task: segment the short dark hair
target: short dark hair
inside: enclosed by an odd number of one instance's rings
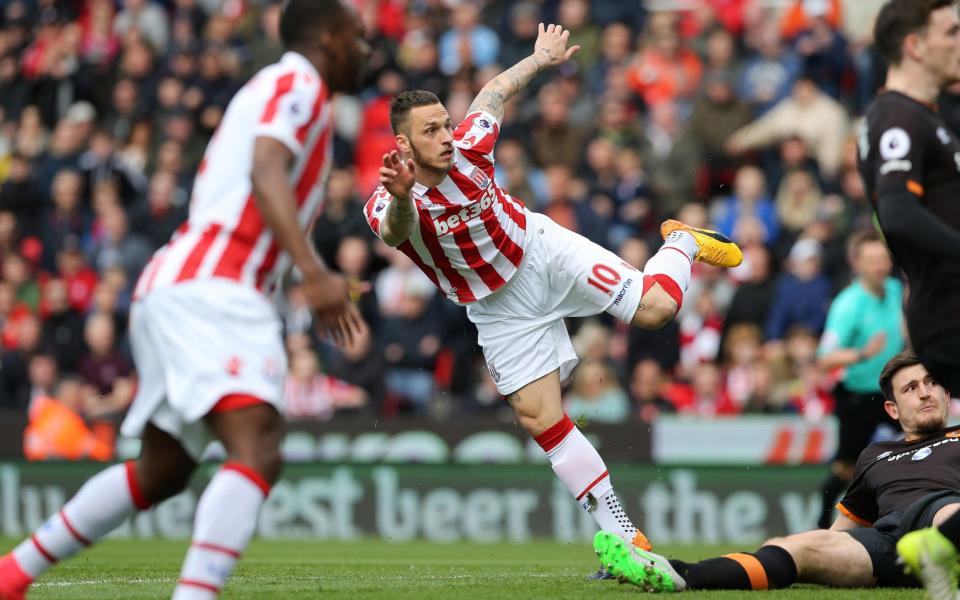
[[[852,260],[856,258],[864,244],[885,241],[875,229],[871,228],[857,232],[850,239],[847,247],[848,253],[848,257]]]
[[[955,5],[956,0],[891,0],[882,7],[877,17],[874,28],[874,43],[877,50],[889,65],[897,65],[903,60],[903,42],[908,35],[924,31],[929,23],[931,13],[941,8]]]
[[[896,399],[893,390],[892,378],[902,369],[916,365],[921,364],[920,360],[913,350],[906,349],[892,357],[884,366],[879,378],[879,382],[884,398],[889,401],[896,403]]]
[[[345,18],[350,13],[341,0],[287,0],[282,9],[279,25],[279,34],[284,47],[289,49],[299,47],[310,41],[311,37],[320,31],[334,31],[343,23]]]
[[[403,91],[392,100],[390,107],[390,122],[394,134],[400,133],[401,128],[405,126],[407,122],[410,110],[417,107],[433,105],[441,103],[439,97],[434,93],[424,90]]]

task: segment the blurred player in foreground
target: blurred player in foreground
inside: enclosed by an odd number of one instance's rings
[[[173,597],[177,600],[216,598],[254,532],[258,513],[281,469],[282,418],[281,387],[286,368],[279,316],[268,298],[285,271],[295,265],[304,277],[303,287],[322,329],[334,338],[349,339],[362,321],[349,299],[346,281],[326,269],[308,244],[305,232],[322,205],[324,183],[331,159],[330,94],[355,88],[367,50],[356,13],[338,0],[290,0],[281,16],[280,31],[287,51],[278,62],[262,70],[234,96],[199,166],[188,220],[155,255],[137,282],[130,326],[132,348],[139,375],[139,390],[121,430],[125,436],[143,436],[139,459],[111,467],[91,478],[67,504],[0,562],[0,599],[23,599],[27,586],[47,569],[107,534],[129,517],[183,491],[211,437],[223,442],[228,459],[212,479],[198,502],[192,541]]]
[[[943,88],[960,79],[960,20],[953,0],[892,0],[881,9],[874,28],[875,47],[890,65],[884,90],[868,108],[859,137],[859,167],[869,196],[875,204],[878,220],[893,255],[909,279],[910,293],[906,314],[911,341],[925,367],[950,391],[960,390],[960,205],[960,145],[934,106]],[[936,598],[953,598],[957,587],[956,568],[960,543],[960,515],[936,529],[909,535],[899,545],[908,568],[919,574]]]
[[[734,243],[718,234],[668,220],[661,229],[666,242],[640,273],[610,251],[530,210],[494,182],[494,150],[506,102],[545,69],[565,63],[580,47],[566,47],[569,33],[558,26],[541,24],[533,53],[486,84],[471,105],[464,121],[454,128],[447,111],[434,94],[423,91],[403,92],[391,105],[391,123],[399,151],[384,155],[379,187],[366,205],[367,222],[378,236],[410,257],[450,300],[466,307],[467,315],[477,327],[490,374],[517,414],[519,422],[543,448],[561,482],[600,526],[632,544],[649,549],[649,543],[628,518],[614,492],[607,468],[596,450],[563,411],[561,403],[561,381],[569,376],[578,361],[562,319],[606,313],[638,327],[659,328],[672,319],[681,305],[695,259],[730,267],[740,263],[743,255]]]
[[[667,561],[629,546],[607,532],[598,532],[594,548],[613,574],[653,592],[671,592],[686,589],[725,589],[758,590],[781,588],[800,582],[839,587],[916,587],[920,583],[897,564],[896,542],[907,532],[943,522],[960,508],[960,427],[947,427],[949,395],[911,351],[904,351],[887,362],[879,378],[886,412],[892,418],[899,421],[906,435],[905,440],[874,443],[861,452],[850,488],[837,506],[840,514],[829,530],[820,529],[769,540],[755,552],[731,554],[690,564],[675,560]]]

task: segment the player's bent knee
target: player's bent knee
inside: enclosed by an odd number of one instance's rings
[[[663,327],[671,321],[675,316],[678,309],[678,305],[675,301],[664,294],[663,297],[659,296],[655,296],[648,301],[646,295],[635,313],[631,325],[646,329],[658,329]]]

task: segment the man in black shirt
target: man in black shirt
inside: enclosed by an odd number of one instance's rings
[[[797,582],[814,583],[837,587],[917,587],[918,581],[897,565],[895,544],[907,532],[942,522],[960,508],[960,493],[956,489],[960,476],[960,427],[947,427],[949,397],[945,389],[934,380],[915,354],[906,350],[889,360],[879,378],[887,414],[901,423],[906,439],[872,444],[860,454],[852,484],[838,506],[840,514],[829,530],[820,529],[769,540],[756,552],[731,554],[694,563],[671,560],[669,567],[648,559],[641,550],[602,552],[615,546],[606,532],[599,532],[595,541],[603,563],[614,575],[651,590],[662,591],[685,589],[732,589],[755,590],[782,588]]]
[[[909,332],[920,359],[938,381],[954,392],[960,392],[960,172],[960,146],[934,105],[942,89],[960,80],[960,22],[954,0],[892,0],[882,7],[874,26],[875,47],[889,65],[885,89],[869,107],[859,135],[859,168],[891,251],[910,281],[910,296],[906,311]],[[905,540],[900,546],[905,564],[920,576],[933,596],[953,599],[957,584],[955,568],[960,540],[960,515],[942,524],[937,531],[924,532]]]
[[[960,392],[960,200],[960,145],[934,106],[941,89],[960,79],[960,23],[953,0],[891,0],[880,10],[874,32],[877,49],[890,65],[885,88],[868,107],[858,138],[859,154],[858,167],[890,250],[909,280],[910,292],[905,313],[912,344],[928,370],[949,390]]]

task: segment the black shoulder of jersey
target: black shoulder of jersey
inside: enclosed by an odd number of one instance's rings
[[[865,448],[861,455],[861,462],[868,460],[875,461],[887,457],[900,451],[906,450],[918,445],[922,445],[928,443],[944,438],[960,438],[960,425],[943,429],[933,434],[924,437],[924,438],[908,442],[904,440],[894,440],[874,443]]]

